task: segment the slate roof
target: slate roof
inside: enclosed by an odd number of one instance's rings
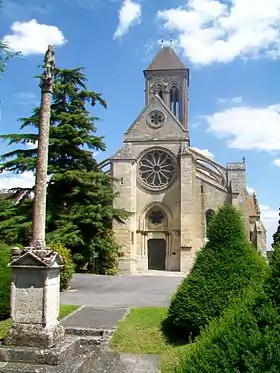
[[[146,70],[146,71],[167,70],[186,70],[186,68],[181,61],[175,52],[171,47],[166,46],[162,48],[161,48],[149,66]]]

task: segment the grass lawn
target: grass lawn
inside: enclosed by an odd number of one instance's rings
[[[144,307],[142,308],[135,308],[131,310],[126,319],[120,321],[111,341],[110,347],[118,352],[140,354],[156,354],[161,355],[161,373],[171,373],[179,358],[180,351],[185,350],[188,346],[175,346],[168,344],[161,332],[161,322],[166,318],[168,307]]]
[[[79,308],[79,306],[71,305],[61,305],[60,307],[59,318],[60,320],[64,318],[72,313],[77,309]],[[4,338],[6,334],[10,328],[12,324],[11,318],[6,320],[0,321],[0,339]]]

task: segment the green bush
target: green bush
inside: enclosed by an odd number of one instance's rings
[[[63,266],[61,270],[60,277],[60,290],[62,291],[66,290],[69,286],[71,280],[75,270],[75,267],[72,258],[71,251],[63,245],[61,244],[55,243],[53,244],[49,244],[51,249],[59,254],[63,260]]]
[[[11,269],[7,266],[10,262],[11,258],[11,252],[10,248],[6,245],[2,243],[0,243],[0,319],[2,319],[6,318],[10,316],[10,293],[11,273]]]
[[[225,205],[218,210],[209,224],[208,235],[209,241],[198,254],[193,268],[187,278],[183,280],[172,300],[168,312],[168,317],[163,326],[167,336],[181,340],[186,341],[192,336],[197,336],[203,328],[207,326],[212,318],[219,317],[224,310],[230,305],[234,298],[239,297],[245,289],[253,283],[257,284],[263,281],[263,276],[267,269],[267,265],[265,261],[250,244],[245,234],[244,224],[240,213],[233,207],[229,205]]]
[[[249,291],[246,298],[235,304],[232,308],[228,308],[219,320],[213,319],[208,328],[202,332],[200,336],[182,355],[175,370],[176,373],[241,373],[245,372],[252,373],[278,373],[280,370],[280,351],[279,347],[280,331],[280,319],[279,314],[270,301],[263,293],[256,294],[252,291]]]
[[[118,272],[118,253],[114,251],[110,251],[108,250],[106,251],[102,251],[99,260],[98,273],[104,275],[110,275],[112,276],[117,274]]]
[[[203,331],[195,343],[190,346],[181,357],[178,365],[175,369],[175,373],[241,373],[245,372],[252,373],[278,373],[280,370],[280,351],[279,347],[280,333],[280,310],[279,306],[280,280],[280,246],[275,246],[271,264],[271,269],[264,280],[264,286],[252,287],[245,293],[245,296],[225,311],[219,320],[213,319],[207,329]]]
[[[117,243],[115,242],[114,235],[112,231],[108,229],[102,237],[96,239],[96,251],[99,254],[97,259],[95,262],[95,269],[98,274],[107,275],[116,275],[118,272],[118,251],[119,247]]]

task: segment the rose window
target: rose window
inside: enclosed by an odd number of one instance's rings
[[[172,156],[168,153],[162,150],[155,150],[147,153],[140,159],[139,166],[139,175],[143,183],[147,186],[153,189],[161,189],[167,187],[171,183],[174,178],[176,170],[176,162]]]
[[[162,223],[164,219],[164,216],[162,212],[157,210],[150,212],[149,218],[148,218],[151,223],[155,225],[158,225]]]
[[[150,113],[148,119],[149,124],[154,127],[160,127],[163,123],[165,119],[164,114],[160,111],[155,110]]]

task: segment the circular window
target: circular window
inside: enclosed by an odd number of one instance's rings
[[[163,222],[164,218],[164,216],[162,212],[157,210],[155,210],[150,213],[148,218],[151,223],[155,225],[159,225]]]
[[[166,188],[174,179],[176,172],[176,162],[174,158],[170,154],[163,150],[153,150],[143,155],[139,162],[139,175],[142,182],[148,187],[156,190]]]
[[[160,111],[159,110],[155,110],[151,112],[150,113],[148,117],[148,121],[149,125],[155,128],[159,128],[164,122],[165,118],[164,114]]]

